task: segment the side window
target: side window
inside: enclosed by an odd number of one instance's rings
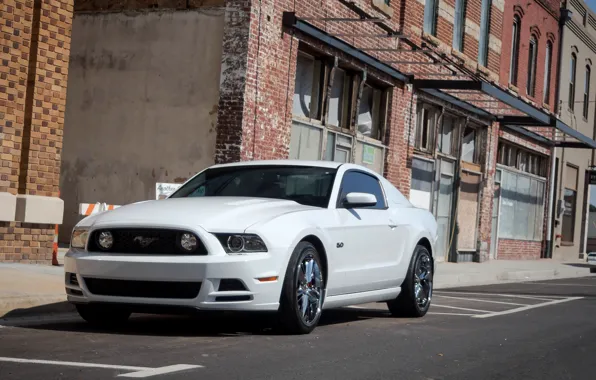
[[[377,205],[365,208],[378,209],[383,209],[386,207],[384,195],[378,180],[373,176],[357,171],[349,171],[344,174],[340,190],[339,205],[341,205],[341,203],[348,193],[355,192],[369,193],[374,195],[377,199]]]

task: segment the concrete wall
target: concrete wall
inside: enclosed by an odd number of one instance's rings
[[[78,219],[78,204],[101,202],[112,204],[123,204],[146,199],[155,199],[155,182],[180,182],[214,162],[217,108],[219,92],[223,27],[223,10],[214,8],[185,11],[163,11],[155,12],[75,14],[68,88],[61,183],[61,195],[65,203],[64,223],[60,229],[60,241],[67,241],[71,230]]]
[[[593,13],[587,10],[586,4],[578,0],[567,2],[567,7],[573,11],[572,19],[566,22],[562,37],[562,51],[560,67],[559,97],[560,119],[590,138],[594,136],[595,109],[594,94],[596,87],[596,44],[594,40],[596,32]],[[585,245],[581,241],[586,238],[586,223],[581,223],[587,211],[585,204],[585,190],[585,174],[591,160],[591,150],[585,149],[557,149],[557,155],[559,162],[558,185],[556,189],[556,199],[563,199],[564,193],[564,182],[567,166],[571,165],[577,167],[579,173],[578,178],[574,236],[572,244],[563,243],[559,237],[556,242],[553,258],[567,260],[579,258],[581,253],[585,252]],[[569,90],[570,64],[572,52],[576,53],[577,61],[575,100],[574,110],[570,109],[568,101]],[[588,119],[583,118],[583,101],[585,74],[585,65],[591,65],[590,101]],[[555,229],[555,236],[561,234],[562,220],[560,217],[558,225]],[[589,22],[584,25],[582,13],[589,12]]]

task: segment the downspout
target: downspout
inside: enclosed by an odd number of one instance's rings
[[[547,240],[545,250],[545,258],[552,258],[554,245],[553,243],[554,225],[553,221],[554,217],[554,206],[556,190],[555,175],[557,149],[554,145],[551,149],[551,164],[549,182],[550,182],[549,191],[548,213],[547,226]],[[566,6],[566,0],[560,10],[559,27],[559,34],[557,58],[556,69],[556,76],[555,85],[560,89],[562,55],[564,27],[568,18],[570,17],[570,13]],[[561,116],[560,94],[560,90],[556,90],[554,102],[557,116]],[[561,189],[559,187],[559,198]]]

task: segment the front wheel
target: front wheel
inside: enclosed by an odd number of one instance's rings
[[[287,269],[280,299],[280,324],[283,331],[295,334],[307,334],[313,331],[318,324],[321,316],[324,294],[324,286],[322,266],[319,254],[316,248],[310,242],[300,242],[294,250]]]
[[[433,288],[433,263],[432,258],[429,252],[424,246],[418,245],[416,247],[410,263],[406,277],[402,285],[400,295],[387,303],[390,311],[393,316],[406,317],[423,317],[428,311],[430,306]]]

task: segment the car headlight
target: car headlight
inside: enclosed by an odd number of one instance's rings
[[[71,247],[74,248],[84,249],[86,246],[87,241],[89,236],[89,230],[85,228],[75,228],[73,231],[71,239]]]
[[[227,254],[233,254],[254,253],[258,252],[267,252],[267,248],[264,242],[259,236],[252,234],[216,234],[216,236],[222,245]]]

